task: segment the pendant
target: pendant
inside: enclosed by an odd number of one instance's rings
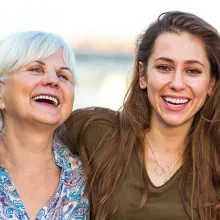
[[[157,165],[154,170],[155,173],[160,176],[163,175],[165,175],[169,173],[170,171],[170,167],[169,166],[163,167],[165,168],[158,166],[160,165]]]
[[[157,165],[154,170],[154,171],[157,175],[162,176],[163,172],[164,172],[162,168]]]
[[[165,173],[169,173],[170,171],[170,167],[168,166],[166,166],[163,168],[164,172]]]

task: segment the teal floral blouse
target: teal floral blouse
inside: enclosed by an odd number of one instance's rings
[[[63,146],[58,145],[53,148],[56,163],[61,169],[61,173],[60,182],[58,187],[54,195],[48,203],[43,207],[39,211],[36,217],[36,220],[89,220],[89,207],[88,198],[84,195],[86,180],[83,169],[82,163],[78,156],[72,155],[68,149]],[[4,167],[0,166],[0,220],[7,220],[11,219],[28,220],[30,219],[28,215],[16,189],[8,172]]]

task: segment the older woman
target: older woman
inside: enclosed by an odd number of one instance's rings
[[[75,111],[67,121],[67,130],[64,140],[74,152],[76,146],[80,146],[79,150],[88,166],[88,189],[92,192],[93,218],[97,220],[144,220],[174,220],[199,219],[203,220],[220,219],[220,96],[220,42],[219,33],[209,24],[200,18],[192,14],[181,12],[168,12],[163,14],[138,38],[137,49],[133,78],[128,94],[121,111],[116,112],[105,109],[93,108]]]
[[[85,183],[85,178],[82,163],[78,157],[70,153],[67,148],[58,142],[56,138],[56,134],[71,112],[74,98],[74,86],[75,82],[74,73],[74,55],[72,51],[60,37],[53,34],[40,32],[22,32],[14,35],[3,41],[0,45],[0,99],[1,121],[0,164],[0,219],[49,219],[89,219],[88,214],[88,200],[84,193]]]

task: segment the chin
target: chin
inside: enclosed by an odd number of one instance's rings
[[[41,124],[43,127],[46,126],[49,128],[54,128],[54,130],[62,124],[62,123],[56,121],[52,121],[46,120],[48,121],[42,121],[38,120],[38,124]]]
[[[180,126],[187,123],[191,123],[191,120],[187,119],[179,118],[172,118],[168,119],[165,119],[164,122],[167,126]]]
[[[39,117],[40,116],[32,118],[35,119],[33,120],[39,123],[39,124],[46,125],[54,126],[55,128],[60,126],[61,125],[63,120],[62,119],[57,117],[53,117],[51,114],[50,116],[44,115],[46,116],[41,117],[43,116]]]

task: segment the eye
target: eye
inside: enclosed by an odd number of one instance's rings
[[[187,73],[194,74],[200,74],[202,72],[200,70],[196,69],[189,69],[188,68]]]
[[[163,72],[167,72],[172,70],[169,66],[165,65],[160,65],[156,67],[157,69]]]
[[[64,75],[63,76],[62,74],[57,77],[68,80],[68,78]]]
[[[43,71],[42,68],[38,67],[32,67],[27,70],[31,72],[39,73]]]
[[[65,80],[69,80],[69,79],[66,75],[62,73],[58,73],[58,78],[64,79]]]

